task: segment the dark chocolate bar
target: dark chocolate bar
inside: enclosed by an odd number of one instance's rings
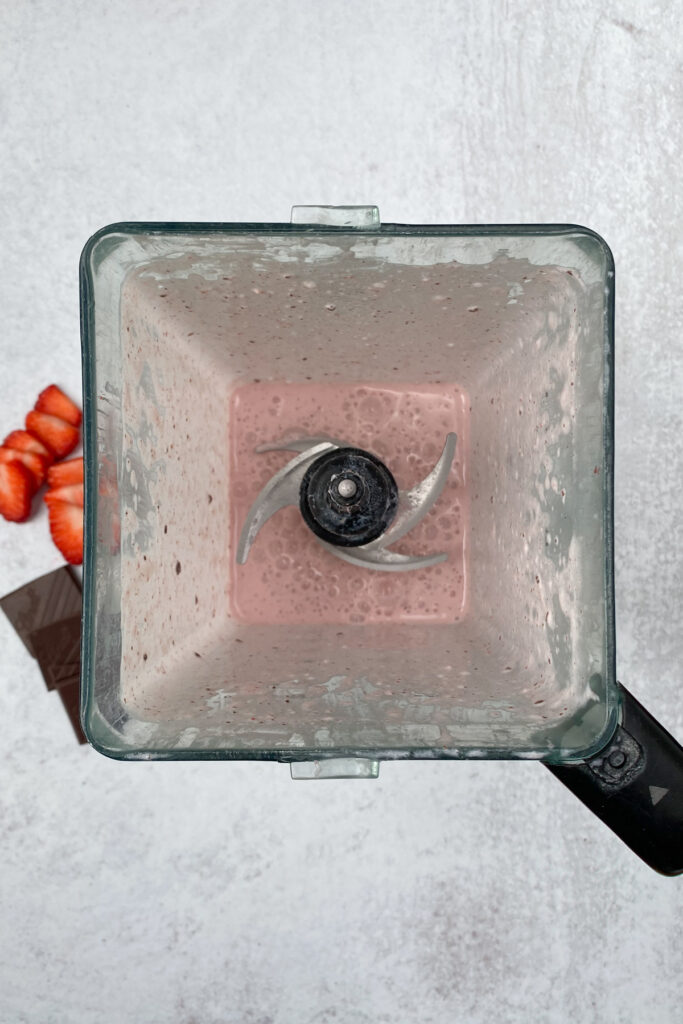
[[[80,722],[80,689],[78,681],[67,685],[60,686],[57,691],[70,720],[79,743],[84,745],[88,742],[82,730]]]
[[[31,635],[42,627],[73,616],[80,616],[82,607],[82,598],[80,585],[66,565],[32,581],[0,599],[0,606],[31,654],[37,656]]]
[[[37,658],[48,689],[57,689],[80,745],[88,743],[80,726],[80,648],[82,597],[80,584],[67,565],[28,583],[0,599],[0,606],[31,655]]]
[[[81,616],[79,614],[42,627],[31,634],[31,639],[48,691],[80,680],[80,656]]]

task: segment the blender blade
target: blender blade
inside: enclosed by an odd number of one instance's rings
[[[378,571],[400,572],[430,567],[448,559],[445,553],[421,556],[405,555],[388,550],[388,546],[403,537],[419,523],[439,498],[445,486],[455,455],[457,440],[455,433],[448,433],[440,459],[429,474],[410,490],[399,490],[397,507],[392,520],[385,530],[369,542],[350,546],[350,541],[342,539],[335,543],[325,539],[306,518],[322,547],[335,556],[353,565]],[[311,470],[333,451],[355,453],[381,465],[375,457],[359,451],[341,440],[319,436],[263,444],[254,450],[258,453],[281,450],[298,452],[296,456],[272,477],[261,491],[249,510],[239,538],[235,560],[243,565],[260,529],[278,510],[290,505],[301,506],[304,481],[309,479]],[[347,500],[352,502],[356,487],[347,480],[341,480],[352,493]]]

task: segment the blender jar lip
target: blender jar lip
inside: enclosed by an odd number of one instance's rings
[[[305,761],[336,757],[387,759],[537,759],[557,763],[583,760],[601,749],[617,727],[620,701],[616,677],[614,598],[613,480],[614,445],[614,258],[606,241],[594,230],[573,223],[531,224],[379,224],[361,228],[356,227],[282,222],[168,222],[120,221],[106,225],[92,235],[83,248],[79,263],[85,455],[84,599],[81,682],[81,721],[90,743],[103,754],[121,760],[210,759]],[[598,246],[604,266],[604,332],[603,336],[604,382],[602,427],[603,443],[603,492],[605,644],[606,650],[605,693],[600,702],[605,708],[604,726],[588,748],[547,750],[515,748],[408,748],[300,750],[268,749],[257,750],[225,749],[206,750],[129,747],[110,742],[116,734],[96,707],[94,689],[94,656],[96,596],[97,438],[96,434],[95,265],[99,245],[108,241],[106,256],[128,239],[143,235],[235,235],[251,234],[310,234],[386,236],[435,236],[541,238],[557,236],[582,236]]]
[[[493,237],[498,236],[521,237],[547,237],[567,235],[582,235],[597,242],[605,258],[606,276],[613,281],[615,264],[612,251],[605,239],[597,232],[585,226],[572,223],[542,223],[520,224],[515,223],[450,225],[446,224],[420,224],[384,223],[362,228],[316,224],[306,225],[288,222],[256,222],[178,221],[174,222],[156,221],[121,221],[107,224],[92,234],[83,247],[80,258],[81,275],[89,273],[92,254],[99,242],[111,236],[206,234],[305,234],[311,232],[318,234],[345,235],[399,236],[403,235],[434,236]]]

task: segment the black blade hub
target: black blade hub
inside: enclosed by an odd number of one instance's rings
[[[354,448],[342,448],[322,454],[307,470],[300,487],[300,509],[305,522],[317,536],[331,544],[348,547],[354,547],[369,543],[382,535],[394,519],[398,504],[398,488],[391,472],[380,460],[368,452]]]

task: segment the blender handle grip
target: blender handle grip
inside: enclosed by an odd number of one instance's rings
[[[683,874],[683,748],[642,706],[621,684],[618,684],[621,700],[621,720],[609,743],[591,758],[577,763],[555,764],[546,763],[546,767],[581,800],[638,855],[653,869],[665,875]]]

